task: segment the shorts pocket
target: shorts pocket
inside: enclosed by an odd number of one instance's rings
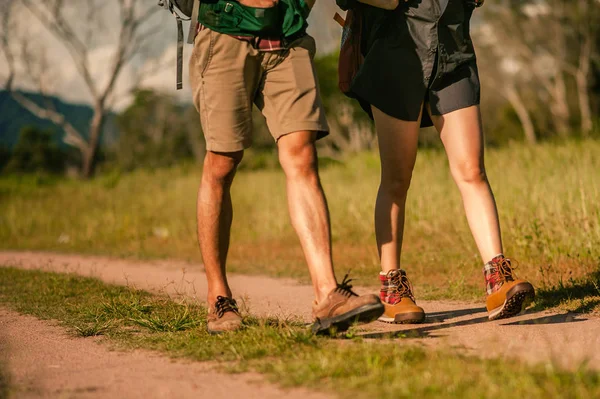
[[[194,51],[202,51],[203,53],[199,60],[198,68],[200,69],[200,76],[203,78],[211,63],[213,56],[214,52],[215,38],[215,33],[209,29],[205,29],[207,38],[205,43],[201,47],[205,48],[194,49]]]

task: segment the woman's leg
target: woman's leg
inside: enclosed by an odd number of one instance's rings
[[[378,137],[381,162],[381,180],[377,196],[375,211],[375,230],[382,271],[386,273],[400,268],[400,259],[404,226],[405,204],[417,153],[418,134],[421,120],[414,122],[403,121],[392,117],[373,107],[373,113]]]
[[[525,280],[515,279],[510,260],[500,256],[503,251],[496,203],[486,175],[484,163],[483,138],[480,110],[477,105],[440,116],[431,115],[433,122],[440,134],[447,154],[452,175],[461,193],[466,214],[470,228],[484,262],[484,272],[487,294],[486,305],[490,320],[514,316],[526,308],[535,295],[534,287]]]
[[[469,226],[484,263],[488,262],[497,255],[503,252],[498,216],[495,200],[485,172],[483,133],[479,106],[473,106],[449,113],[441,116],[431,115],[432,120],[441,137],[447,154],[452,175],[460,191]]]
[[[373,112],[378,136],[381,164],[381,181],[377,196],[375,211],[375,229],[382,270],[379,277],[381,283],[380,296],[385,308],[385,313],[378,319],[385,322],[400,323],[421,323],[425,318],[424,310],[416,305],[411,285],[404,271],[400,269],[400,261],[405,215],[405,205],[408,191],[416,158],[420,120],[413,122],[399,120],[389,116],[374,107]]]

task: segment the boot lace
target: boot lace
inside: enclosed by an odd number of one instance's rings
[[[215,304],[215,312],[220,319],[226,312],[233,312],[239,315],[239,312],[236,301],[231,298],[221,296],[217,296],[217,301]]]
[[[387,276],[391,283],[390,287],[388,289],[390,294],[396,294],[400,298],[407,297],[415,301],[412,284],[404,272],[400,271],[395,271],[393,270],[389,272]]]
[[[505,258],[496,264],[498,277],[504,282],[510,281],[514,281],[513,270],[517,269],[517,264],[512,265],[510,259]]]
[[[349,274],[347,273],[344,277],[343,281],[342,282],[337,284],[335,291],[345,296],[349,297],[354,296],[359,296],[353,291],[352,290],[352,285],[349,283],[353,280],[348,278]]]

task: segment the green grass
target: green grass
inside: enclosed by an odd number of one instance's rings
[[[204,309],[196,305],[128,288],[103,284],[98,280],[68,275],[0,267],[0,304],[43,319],[56,319],[79,336],[81,329],[101,324],[108,327],[100,331],[108,343],[123,349],[142,348],[160,351],[172,356],[204,361],[221,362],[222,368],[231,372],[254,370],[266,374],[269,379],[283,386],[305,386],[344,397],[369,398],[379,397],[460,398],[534,397],[593,398],[600,396],[600,375],[582,367],[574,372],[561,371],[551,365],[529,366],[513,361],[487,360],[461,355],[457,352],[429,350],[398,340],[327,339],[311,335],[305,327],[295,321],[248,319],[244,331],[222,336],[210,336],[205,331],[206,314]],[[148,323],[141,320],[155,320]]]
[[[6,371],[6,364],[3,358],[0,361],[0,399],[7,399],[9,398],[10,390],[10,377],[9,377],[7,372]]]
[[[33,249],[139,258],[175,258],[197,262],[201,261],[196,241],[195,198],[201,170],[192,164],[170,169],[106,175],[89,182],[50,180],[32,177],[9,177],[0,179],[0,249]],[[528,277],[539,289],[555,292],[572,281],[589,280],[600,268],[600,151],[600,141],[587,140],[578,142],[549,143],[533,147],[518,145],[488,150],[486,154],[488,172],[499,206],[506,254],[520,261],[517,274]],[[481,262],[467,225],[458,192],[450,176],[445,154],[437,150],[423,150],[419,154],[408,202],[403,264],[412,278],[419,298],[481,299],[483,295]],[[229,270],[308,279],[304,259],[287,214],[283,174],[278,170],[240,170],[233,187],[235,212]],[[373,229],[373,208],[380,174],[377,154],[363,153],[322,169],[322,178],[332,214],[334,253],[338,274],[350,270],[358,285],[377,285],[378,260]]]

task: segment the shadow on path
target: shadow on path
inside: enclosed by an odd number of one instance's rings
[[[426,313],[426,318],[425,323],[439,323],[443,322],[447,319],[450,319],[473,314],[481,313],[486,311],[486,307],[479,307],[475,308],[463,309],[448,311],[434,312],[430,312]]]
[[[450,323],[432,324],[410,329],[405,329],[393,331],[383,331],[375,332],[371,331],[365,332],[360,332],[356,335],[363,338],[380,339],[407,338],[437,338],[431,335],[432,332],[451,328],[484,323],[489,322],[488,315]],[[565,314],[549,315],[543,316],[536,318],[498,324],[501,326],[518,326],[555,324],[579,322],[588,320],[584,318],[577,318],[578,315],[573,313],[563,313]],[[437,312],[427,316],[434,320],[444,320],[448,318],[480,313],[485,311],[485,307],[443,312]],[[530,311],[525,313],[531,315],[538,313]]]
[[[367,332],[363,334],[356,334],[363,338],[371,338],[375,339],[380,338],[425,338],[430,337],[430,332],[455,327],[476,324],[482,323],[488,321],[488,316],[465,320],[452,323],[432,325],[412,329],[408,329],[396,331],[372,332]]]
[[[579,316],[577,314],[569,313],[565,313],[561,314],[547,316],[543,316],[538,318],[524,320],[501,324],[503,326],[509,326],[532,325],[557,324],[579,322],[588,320],[584,318],[576,318]]]

